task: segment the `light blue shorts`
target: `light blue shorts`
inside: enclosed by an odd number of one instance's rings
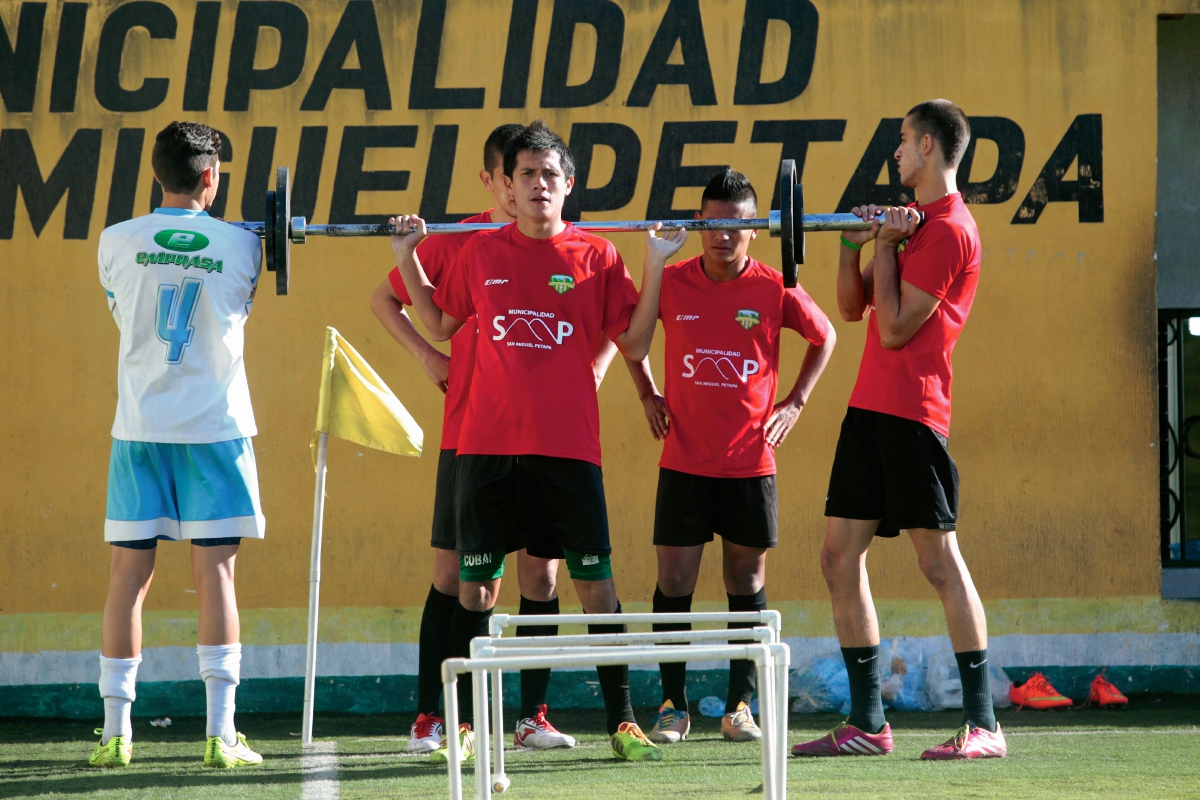
[[[218,538],[264,538],[265,518],[261,509],[255,455],[249,437],[208,444],[157,443],[113,440],[110,458],[105,526],[105,541],[112,542],[154,539],[187,540]]]

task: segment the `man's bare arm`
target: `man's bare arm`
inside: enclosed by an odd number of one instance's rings
[[[791,391],[785,399],[776,404],[764,428],[764,432],[768,445],[775,448],[781,445],[796,423],[813,390],[829,361],[836,345],[836,333],[830,323],[825,341],[819,346],[809,343],[797,380]]]
[[[396,341],[418,361],[429,378],[444,394],[447,390],[449,357],[435,348],[417,331],[400,300],[396,295],[390,281],[386,277],[371,295],[370,307],[383,326]]]
[[[656,227],[647,231],[646,243],[647,247],[639,298],[630,321],[629,327],[614,340],[616,344],[626,358],[638,363],[647,357],[657,322],[663,269],[668,259],[681,248],[687,237],[687,230],[680,228],[662,237],[655,235],[661,228],[660,222]]]
[[[597,390],[598,390],[614,357],[618,351],[616,345],[606,336],[602,336],[601,345],[593,361],[593,371]]]
[[[416,247],[426,234],[425,222],[414,214],[390,219],[389,223],[404,235],[391,236],[393,252],[402,279],[420,319],[434,341],[448,341],[465,323],[444,312],[433,302],[434,287],[426,276],[415,253]]]
[[[900,243],[916,232],[919,216],[912,208],[890,208],[886,211],[887,221],[880,231],[877,241],[875,260],[875,311],[882,347],[890,350],[899,349],[909,342],[921,327],[932,315],[940,303],[940,299],[899,278],[897,248]]]
[[[632,378],[653,436],[657,440],[662,440],[667,435],[670,423],[667,413],[664,399],[658,391],[651,373],[648,357],[636,362],[626,359],[626,364]]]

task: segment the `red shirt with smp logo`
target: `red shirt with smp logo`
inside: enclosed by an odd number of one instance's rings
[[[469,319],[451,339],[451,359],[449,364],[441,444],[441,449],[456,449],[469,391],[475,356],[475,319]],[[428,236],[417,245],[416,255],[428,279],[435,287],[440,285],[458,253],[473,233],[441,234]],[[388,277],[396,295],[404,305],[413,305],[404,285],[398,268],[393,268]],[[490,210],[465,218],[463,223],[492,222]]]
[[[599,414],[592,364],[604,334],[614,340],[627,329],[639,295],[620,257],[611,242],[568,225],[562,233],[547,239],[531,239],[511,224],[500,230],[474,235],[461,250],[448,276],[434,291],[434,303],[457,320],[477,316],[476,363],[458,446],[458,454],[539,455],[585,460],[600,465]]]
[[[848,405],[917,421],[948,437],[950,431],[952,370],[951,354],[968,317],[976,291],[981,261],[981,245],[977,226],[958,192],[924,206],[912,206],[926,214],[926,221],[896,256],[901,279],[941,300],[933,314],[904,346],[894,351],[882,347],[876,316],[870,315],[864,352],[857,381]]]
[[[802,288],[784,289],[780,273],[750,258],[743,272],[733,281],[713,281],[704,273],[700,256],[665,267],[659,313],[665,332],[665,397],[670,423],[659,466],[690,474],[723,478],[759,477],[776,473],[773,450],[766,442],[763,430],[776,399],[781,328],[790,328],[814,345],[824,344],[830,328],[828,318]]]

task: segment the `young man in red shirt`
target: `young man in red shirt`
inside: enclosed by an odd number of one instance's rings
[[[474,366],[475,324],[473,318],[451,339],[452,359],[433,347],[417,332],[404,307],[412,303],[396,267],[373,293],[370,307],[388,332],[421,364],[430,380],[446,395],[442,436],[435,491],[432,545],[435,552],[433,580],[423,612],[419,637],[418,716],[411,729],[407,752],[434,752],[443,745],[444,721],[437,713],[442,695],[440,665],[450,654],[449,632],[458,598],[458,561],[454,517],[454,459]],[[575,739],[557,731],[545,718],[545,700],[550,670],[525,670],[521,672],[522,716],[517,725],[518,744],[530,748],[573,747]],[[533,554],[523,549],[518,552],[518,573],[521,589],[520,614],[557,614],[556,573],[562,548],[547,547]],[[507,123],[494,129],[484,144],[484,168],[478,176],[493,198],[494,208],[467,218],[466,222],[511,222],[515,217],[511,194],[503,182],[503,153],[525,126]],[[422,241],[416,253],[430,281],[438,285],[471,233],[432,236]],[[609,345],[597,362],[597,382],[615,350]],[[556,630],[520,626],[516,635],[554,634]]]
[[[663,265],[687,237],[683,230],[661,238],[650,232],[640,298],[614,246],[605,239],[582,232],[561,218],[562,205],[574,182],[574,163],[564,142],[538,119],[521,132],[505,153],[505,177],[514,197],[516,222],[500,230],[475,235],[464,245],[447,277],[434,289],[412,254],[424,234],[424,222],[414,217],[398,218],[393,247],[403,280],[427,329],[434,339],[448,339],[471,317],[477,317],[476,362],[456,459],[455,500],[459,561],[459,605],[455,612],[451,652],[466,656],[471,638],[485,634],[500,585],[505,551],[550,540],[560,545],[584,609],[588,613],[620,612],[609,560],[611,551],[600,462],[599,415],[592,361],[604,336],[612,340],[628,359],[643,360],[654,332]],[[630,707],[628,667],[598,667],[613,752],[626,760],[661,760],[661,752],[640,732]],[[592,625],[593,633],[625,629],[619,625]],[[467,747],[473,743],[466,729],[459,736]]]
[[[987,636],[984,610],[956,543],[958,472],[947,450],[951,404],[951,353],[970,312],[979,276],[981,248],[977,227],[956,187],[956,169],[971,137],[967,118],[956,105],[943,99],[918,104],[906,115],[895,155],[903,184],[914,189],[918,202],[907,208],[888,208],[884,224],[843,235],[838,276],[838,309],[847,322],[869,317],[865,350],[837,446],[826,506],[828,526],[820,561],[831,595],[834,618],[850,680],[851,712],[847,721],[824,738],[794,746],[793,755],[882,755],[892,751],[892,736],[883,714],[880,691],[878,623],[869,589],[865,555],[875,536],[893,537],[907,529],[923,572],[942,601],[963,684],[963,727],[947,742],[924,751],[924,759],[955,759],[1005,756],[1007,744],[994,716],[987,663]],[[876,240],[874,258],[860,269],[860,248],[870,239]],[[858,215],[874,219],[874,205],[855,210]],[[918,211],[926,215],[918,229]]]
[[[689,613],[706,542],[721,534],[724,580],[730,611],[758,611],[767,608],[764,588],[766,552],[778,544],[774,448],[781,445],[799,417],[835,346],[836,336],[827,317],[802,288],[784,289],[780,273],[746,255],[756,231],[702,231],[703,254],[665,268],[659,310],[665,337],[666,398],[657,393],[646,361],[629,364],[655,438],[663,440],[654,528],[659,578],[653,598],[653,612]],[[699,218],[756,218],[758,197],[746,176],[728,168],[714,176],[703,191]],[[721,735],[730,742],[761,739],[749,707],[757,683],[752,661],[732,661]],[[648,738],[670,744],[686,738],[690,728],[685,682],[686,664],[661,664],[663,702]],[[809,343],[797,381],[787,396],[776,403],[781,332],[784,327],[796,331]],[[655,630],[687,630],[691,625],[660,624]]]

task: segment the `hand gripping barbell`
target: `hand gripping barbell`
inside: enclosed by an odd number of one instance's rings
[[[785,285],[789,288],[797,285],[798,265],[804,263],[806,232],[866,230],[872,223],[849,213],[804,215],[803,187],[797,181],[794,160],[784,158],[779,166],[780,210],[769,212],[768,218],[732,219],[606,221],[576,222],[575,226],[583,230],[600,233],[645,231],[661,221],[662,229],[715,230],[768,230],[770,235],[781,239],[781,268]],[[266,193],[265,221],[231,223],[264,239],[267,269],[276,272],[276,293],[285,296],[288,292],[292,244],[304,244],[309,236],[350,237],[395,235],[395,230],[388,224],[341,224],[309,225],[304,217],[290,215],[290,172],[287,166],[277,168],[277,189]],[[425,226],[428,234],[467,233],[501,228],[505,223],[430,223]],[[922,213],[918,225],[925,220]]]

